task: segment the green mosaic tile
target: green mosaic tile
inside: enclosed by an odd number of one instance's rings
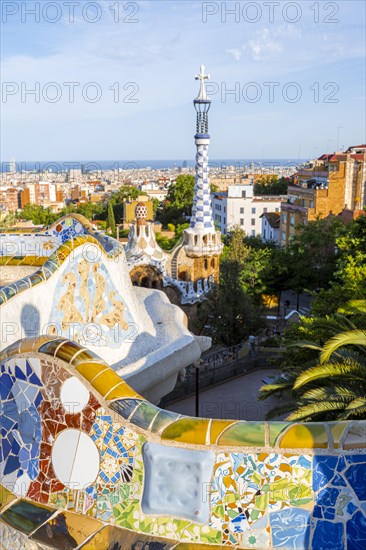
[[[31,286],[35,286],[45,281],[41,273],[37,271],[37,272],[28,277],[29,282],[30,280]]]
[[[17,293],[19,293],[23,291],[28,289],[29,288],[29,284],[23,279],[20,280],[15,283],[15,284],[17,291]]]
[[[1,292],[5,297],[5,301],[9,300],[11,298],[16,295],[16,289],[10,286],[5,286],[7,287],[3,287]]]
[[[148,429],[153,419],[156,415],[160,409],[149,402],[143,401],[138,407],[132,415],[129,420],[134,424],[138,426],[143,429]]]
[[[346,429],[349,425],[351,421],[345,421],[341,422],[329,422],[327,423],[330,429],[333,439],[334,448],[339,448],[340,444],[340,441]]]
[[[109,403],[110,408],[117,412],[120,415],[127,420],[140,404],[143,401],[139,399],[126,399],[122,400],[117,400]]]
[[[287,422],[270,422],[268,423],[269,429],[269,443],[273,448],[277,442],[278,437],[287,427],[291,425],[291,423]]]
[[[151,431],[155,433],[159,432],[166,426],[171,423],[175,421],[180,417],[177,413],[161,409],[160,410],[160,411],[155,419],[151,428]]]
[[[251,422],[241,421],[226,429],[218,440],[217,445],[222,446],[258,446],[260,447],[265,445],[265,422]]]
[[[27,534],[33,531],[51,517],[55,511],[39,504],[29,502],[24,500],[20,500],[1,514],[0,517],[3,521],[15,529]]]

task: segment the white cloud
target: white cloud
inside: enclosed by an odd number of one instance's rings
[[[235,48],[231,49],[227,49],[226,52],[227,53],[231,55],[235,61],[240,61],[243,51],[242,49],[238,48]]]

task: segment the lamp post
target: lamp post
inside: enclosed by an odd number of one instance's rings
[[[199,360],[192,364],[194,365],[195,371],[195,416],[197,417],[201,416],[199,414],[199,396],[200,386],[199,373],[200,365],[201,361]]]

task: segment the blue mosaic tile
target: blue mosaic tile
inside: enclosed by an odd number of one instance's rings
[[[313,463],[313,490],[317,491],[327,485],[334,475],[334,471],[336,467],[338,461],[337,457],[325,456],[314,456]]]
[[[343,524],[339,523],[334,523],[330,521],[318,520],[316,524],[313,536],[312,543],[312,548],[315,550],[345,550],[344,546],[343,537],[344,529]]]
[[[359,464],[354,464],[349,467],[344,474],[352,488],[356,494],[358,498],[362,501],[366,500],[366,463],[361,463]]]
[[[336,474],[332,480],[332,486],[338,487],[343,486],[341,487],[346,487],[347,485],[345,481],[340,474]]]
[[[316,498],[316,504],[320,506],[323,506],[327,507],[331,506],[335,506],[335,504],[340,492],[340,490],[333,488],[328,488],[321,490],[318,494]]]
[[[335,508],[326,508],[324,512],[324,519],[326,519],[333,520],[335,517]]]
[[[366,548],[366,519],[364,515],[359,511],[349,520],[348,520],[346,529],[347,535],[347,550],[361,550]]]
[[[310,515],[308,511],[294,508],[290,508],[276,512],[270,513],[270,521],[272,536],[272,543],[274,548],[293,549],[303,550],[309,547],[309,519]]]

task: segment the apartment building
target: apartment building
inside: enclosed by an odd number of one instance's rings
[[[227,192],[221,192],[213,194],[212,206],[214,220],[217,226],[223,234],[228,233],[234,226],[238,226],[243,229],[248,236],[256,236],[262,234],[262,221],[261,216],[266,213],[273,212],[280,212],[282,203],[287,201],[287,195],[275,196],[254,196],[254,187],[251,183],[247,185],[237,185],[229,186]]]
[[[28,204],[32,204],[39,205],[47,207],[53,204],[63,203],[63,192],[58,188],[56,183],[46,182],[41,181],[37,183],[28,183],[25,188],[21,192],[21,207],[23,208]]]
[[[14,212],[21,207],[20,199],[21,193],[21,188],[14,187],[8,186],[0,186],[0,210],[3,212]]]
[[[323,155],[316,160],[301,168],[295,176],[294,180],[297,185],[290,185],[288,189],[288,202],[281,205],[280,241],[282,246],[286,246],[291,238],[296,234],[298,225],[331,215],[341,216],[345,219],[351,219],[361,215],[366,204],[366,145],[348,147],[347,152]]]

